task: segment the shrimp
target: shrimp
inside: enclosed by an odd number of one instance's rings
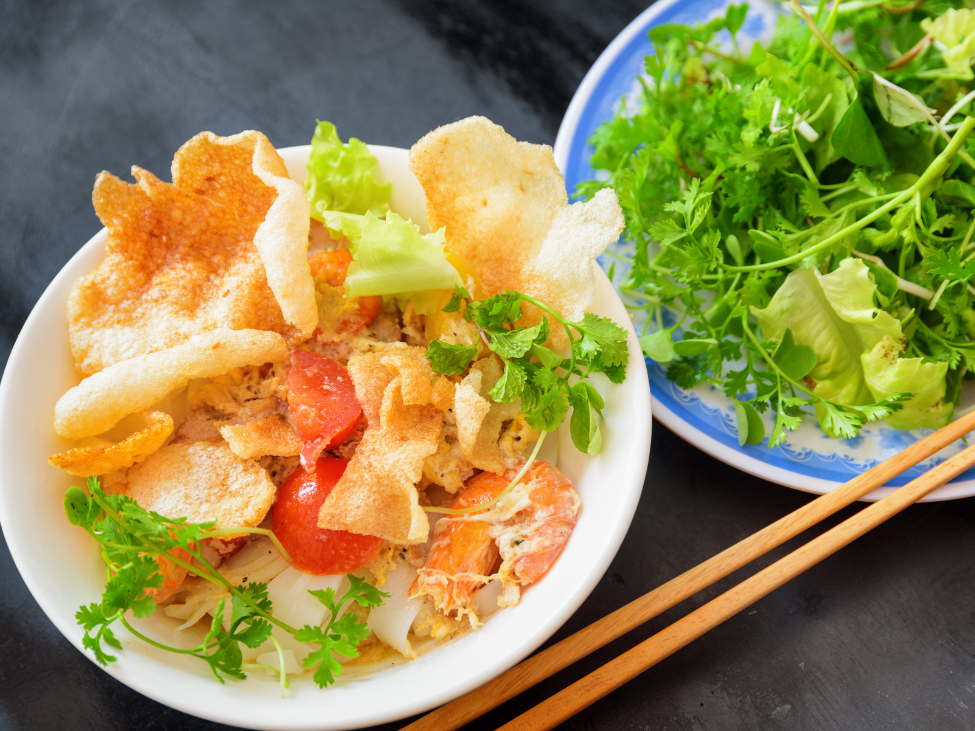
[[[410,596],[429,596],[436,609],[448,615],[454,613],[458,619],[467,616],[473,627],[478,624],[473,604],[473,594],[482,586],[494,579],[501,580],[504,590],[500,602],[504,607],[518,604],[520,588],[539,581],[559,557],[576,523],[580,500],[568,479],[548,462],[535,462],[522,480],[520,486],[502,501],[511,501],[508,510],[500,503],[490,509],[457,518],[448,516],[438,522],[425,566],[411,588]],[[451,508],[468,508],[487,503],[508,486],[523,466],[524,462],[500,474],[483,472],[470,479]],[[496,573],[488,575],[496,567]]]
[[[154,560],[159,564],[158,573],[162,576],[163,580],[161,587],[146,589],[145,594],[152,597],[157,604],[164,601],[174,594],[182,584],[188,572],[186,568],[167,558],[165,554],[155,555]],[[191,554],[184,549],[176,546],[171,552],[173,556],[187,562],[192,560]]]

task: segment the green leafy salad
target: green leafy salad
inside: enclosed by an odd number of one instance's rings
[[[947,0],[854,0],[804,7],[795,0],[784,8],[769,44],[740,48],[737,37],[747,15],[747,5],[729,7],[726,15],[697,26],[663,25],[649,31],[656,55],[647,56],[639,99],[625,98],[618,113],[594,133],[592,165],[601,178],[581,185],[579,192],[590,197],[607,185],[618,193],[634,252],[621,288],[648,317],[641,343],[646,356],[667,366],[667,376],[684,389],[703,382],[722,389],[735,405],[741,443],[759,444],[766,435],[760,412],[775,411],[769,447],[782,443],[812,409],[826,434],[851,439],[866,422],[882,420],[899,429],[943,426],[949,421],[975,361],[975,214],[975,142],[972,138],[975,91],[975,12]]]

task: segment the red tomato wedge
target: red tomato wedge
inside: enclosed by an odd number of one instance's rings
[[[292,423],[303,444],[301,455],[301,464],[307,472],[313,471],[318,457],[325,448],[342,443],[354,432],[362,412],[361,407],[356,397],[354,385],[346,369],[336,361],[321,355],[302,350],[291,351],[291,367],[288,377],[290,415]]]
[[[317,524],[321,506],[341,477],[349,461],[323,456],[317,463],[314,473],[310,474],[298,467],[283,483],[272,511],[273,531],[290,555],[293,566],[304,572],[317,575],[344,574],[358,569],[368,564],[384,544],[381,538],[337,530],[320,529]]]

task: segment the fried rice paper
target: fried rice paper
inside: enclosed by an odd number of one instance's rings
[[[592,269],[594,259],[621,234],[625,221],[613,190],[602,190],[589,202],[568,206],[564,182],[548,146],[518,142],[500,127],[481,117],[472,117],[434,130],[412,146],[409,165],[426,193],[428,223],[433,231],[445,226],[447,245],[471,266],[486,297],[510,288],[537,298],[570,320],[579,319],[594,299],[595,281]],[[559,348],[567,343],[561,328],[552,327],[552,339]],[[527,305],[528,322],[539,320],[540,312]]]
[[[381,537],[393,543],[407,545],[425,541],[429,530],[426,515],[419,505],[416,484],[421,478],[424,460],[436,450],[443,424],[443,412],[432,404],[434,375],[421,348],[403,346],[355,356],[349,360],[349,371],[368,422],[364,435],[343,475],[323,504],[318,521],[319,527]]]
[[[487,395],[503,374],[503,367],[497,357],[491,356],[474,362],[468,374],[456,388],[454,403],[454,412],[457,424],[458,438],[463,454],[474,467],[494,473],[503,473],[507,468],[504,453],[498,443],[503,423],[518,416],[521,412],[521,399],[508,404],[496,402]]]
[[[215,377],[240,366],[257,365],[284,360],[288,355],[288,348],[282,336],[276,333],[251,330],[234,331],[221,328],[191,337],[187,342],[177,346],[117,363],[84,380],[61,397],[55,408],[54,429],[60,436],[77,439],[101,434],[114,426],[127,415],[149,408],[170,393],[187,385],[190,379]]]
[[[256,462],[238,458],[225,443],[193,442],[163,447],[128,471],[126,494],[134,499],[143,508],[173,519],[184,518],[191,523],[215,521],[217,528],[254,527],[261,522],[274,502],[276,489],[265,470]]]
[[[301,186],[289,179],[284,164],[264,135],[251,131],[222,139],[206,131],[194,137],[177,152],[172,165],[173,184],[165,183],[139,167],[133,167],[134,186],[104,171],[98,176],[92,196],[96,212],[108,230],[105,260],[73,286],[68,305],[69,339],[78,372],[88,376],[118,362],[178,345],[193,335],[217,328],[269,330],[298,341],[310,336],[318,322],[314,287],[306,257],[309,225],[309,207]]]
[[[435,129],[417,142],[410,151],[410,166],[425,191],[427,203],[427,220],[432,231],[445,226],[449,248],[471,265],[489,295],[513,286],[537,253],[556,215],[566,206],[567,197],[563,178],[556,165],[550,147],[516,141],[499,126],[482,117],[472,117]]]
[[[163,412],[150,412],[145,417],[146,427],[115,444],[106,444],[102,446],[91,446],[75,448],[49,458],[49,463],[75,476],[86,477],[106,474],[127,468],[144,459],[161,447],[172,432],[174,427],[173,417]]]
[[[247,459],[265,456],[297,456],[301,453],[302,443],[292,428],[280,416],[272,416],[267,418],[246,423],[247,424],[221,426],[219,432],[236,456]]]

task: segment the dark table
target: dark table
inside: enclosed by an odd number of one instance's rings
[[[0,2],[0,359],[4,361],[33,303],[69,257],[101,227],[89,202],[95,174],[104,169],[123,176],[134,163],[167,178],[172,155],[183,142],[202,129],[225,135],[252,128],[264,131],[277,147],[308,143],[316,117],[336,122],[341,135],[405,148],[435,126],[477,113],[493,119],[519,139],[551,144],[574,89],[601,50],[643,7],[638,0],[483,1],[223,2]],[[973,729],[975,720],[975,499],[914,506],[565,724],[572,729]],[[706,456],[655,423],[646,488],[630,533],[598,589],[554,639],[566,636],[807,502],[810,496],[745,475]],[[61,637],[31,598],[4,546],[0,558],[0,727],[15,729],[206,729],[218,727],[153,703],[112,679]],[[493,729],[740,580],[748,568],[471,725]],[[795,545],[794,541],[760,562],[764,566]]]

